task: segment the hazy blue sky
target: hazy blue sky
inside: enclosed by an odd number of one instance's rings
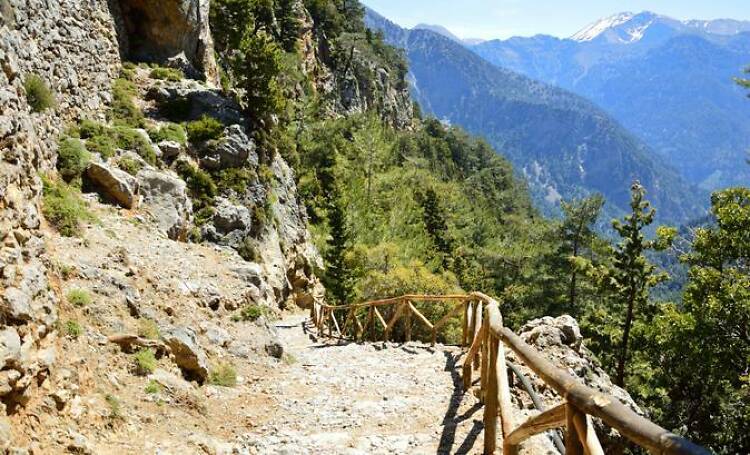
[[[440,24],[462,38],[505,38],[518,35],[529,36],[540,33],[563,37],[569,36],[590,23],[609,15],[625,11],[639,12],[647,10],[679,19],[713,19],[717,18],[750,19],[749,0],[547,0],[361,0],[365,4],[402,26],[411,27],[419,23]]]

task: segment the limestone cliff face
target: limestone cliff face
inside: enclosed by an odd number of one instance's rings
[[[120,60],[114,23],[106,2],[79,0],[1,0],[0,5],[0,139],[0,243],[0,319],[0,397],[7,406],[13,407],[26,401],[38,377],[46,372],[54,360],[54,325],[57,319],[56,296],[51,290],[47,275],[44,244],[38,233],[41,222],[39,199],[42,185],[37,173],[54,168],[56,140],[67,122],[84,114],[95,118],[109,101],[111,80],[118,70]],[[42,113],[32,113],[25,96],[22,82],[33,73],[46,81],[55,95],[57,106]]]

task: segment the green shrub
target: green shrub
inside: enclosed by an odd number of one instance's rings
[[[243,239],[242,243],[238,246],[237,251],[240,256],[245,260],[249,262],[258,262],[261,260],[261,256],[254,241],[253,241],[252,237],[248,236]]]
[[[160,383],[155,380],[151,379],[148,383],[144,389],[145,393],[150,394],[157,394],[162,392],[164,388]]]
[[[55,97],[43,79],[39,76],[35,74],[29,74],[24,81],[24,89],[26,93],[27,101],[33,112],[42,112],[56,105]]]
[[[135,152],[140,156],[148,163],[152,165],[156,164],[157,158],[156,153],[149,140],[140,132],[132,128],[124,126],[115,126],[113,130],[115,140],[118,147],[124,150],[131,150]]]
[[[117,166],[122,170],[133,176],[137,175],[143,167],[141,163],[132,157],[125,156],[120,158],[117,162]]]
[[[157,362],[154,351],[150,349],[140,349],[134,354],[135,368],[136,374],[142,375],[146,375],[154,372],[157,366]]]
[[[153,141],[157,143],[163,141],[173,141],[185,146],[187,143],[187,133],[182,125],[174,123],[168,123],[157,129],[153,129],[149,130],[149,135]]]
[[[76,186],[80,187],[81,182],[80,179],[90,160],[91,156],[87,151],[81,140],[73,138],[65,138],[58,144],[58,151],[57,168],[62,178],[67,182],[71,182]]]
[[[178,69],[162,67],[158,67],[151,70],[149,77],[153,79],[166,80],[176,82],[181,80],[185,77],[183,72]]]
[[[261,164],[258,169],[258,173],[259,181],[267,186],[273,182],[274,176],[273,172],[267,164]]]
[[[237,385],[237,374],[235,369],[230,363],[220,363],[215,366],[210,373],[209,378],[209,384],[225,387],[233,387]]]
[[[109,418],[115,420],[119,420],[123,419],[121,404],[118,398],[108,393],[105,397],[105,402],[109,405],[110,409],[110,413]]]
[[[85,141],[86,143],[86,149],[91,152],[98,153],[102,158],[107,159],[113,156],[116,151],[117,145],[112,137],[108,135],[97,135]]]
[[[269,311],[267,307],[255,304],[248,304],[241,309],[239,313],[233,316],[233,320],[237,322],[242,321],[255,321],[262,317],[265,317],[269,315]]]
[[[66,300],[71,304],[78,307],[83,307],[91,304],[92,300],[91,295],[86,290],[82,289],[71,289],[66,295]]]
[[[77,125],[77,129],[79,137],[83,139],[88,139],[97,136],[107,135],[109,129],[106,125],[89,119],[84,119]]]
[[[158,107],[160,114],[172,121],[186,121],[190,116],[192,105],[191,101],[187,98],[174,98],[161,102]]]
[[[85,204],[80,198],[78,190],[63,182],[51,180],[43,176],[43,204],[42,211],[47,220],[58,230],[61,235],[70,237],[79,235],[81,231],[81,221],[93,221],[94,217],[87,209]]]
[[[177,172],[185,181],[191,193],[191,196],[198,201],[207,202],[211,201],[217,194],[217,187],[210,174],[195,166],[186,161],[180,161],[176,168]]]
[[[122,63],[122,67],[125,69],[132,70],[136,70],[138,66],[134,62],[126,61]]]
[[[198,142],[210,140],[217,140],[222,136],[224,129],[224,125],[215,118],[205,115],[200,119],[187,123],[187,129],[188,137],[191,142]]]
[[[73,320],[68,320],[65,325],[65,330],[66,334],[72,338],[78,338],[83,333],[83,329],[78,322]]]
[[[213,178],[217,186],[221,190],[227,190],[231,189],[240,194],[244,193],[248,186],[258,179],[253,170],[246,168],[228,168],[220,171],[214,174]]]
[[[129,80],[122,78],[117,78],[114,83],[112,92],[113,98],[111,109],[108,114],[110,121],[117,124],[140,128],[144,126],[144,115],[140,108],[135,104],[134,99],[137,94],[136,86]]]
[[[141,337],[154,340],[159,339],[160,335],[159,327],[154,320],[148,319],[140,319],[138,327],[138,335]]]

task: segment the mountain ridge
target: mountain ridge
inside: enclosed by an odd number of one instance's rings
[[[475,134],[483,135],[500,153],[504,153],[525,176],[533,191],[536,201],[552,213],[557,202],[564,198],[578,197],[593,192],[604,193],[616,214],[626,209],[628,201],[627,191],[633,179],[640,179],[651,192],[664,220],[684,221],[703,212],[697,200],[701,193],[682,181],[674,170],[668,167],[642,143],[590,102],[568,91],[556,88],[506,69],[496,67],[451,40],[429,31],[402,29],[373,11],[367,10],[367,25],[384,32],[389,43],[405,49],[410,63],[414,95],[424,110],[438,118],[458,124]],[[679,193],[686,202],[683,207],[674,196]]]

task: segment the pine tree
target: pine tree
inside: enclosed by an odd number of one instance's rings
[[[423,210],[423,219],[427,233],[432,240],[443,268],[448,269],[450,264],[450,257],[453,250],[453,244],[447,224],[444,212],[440,207],[437,194],[433,188],[429,188],[423,193],[418,193],[418,199]]]
[[[336,190],[329,199],[327,215],[330,235],[327,241],[327,247],[325,257],[326,269],[324,283],[331,301],[335,304],[343,305],[349,303],[352,292],[351,276],[346,265],[346,254],[350,245],[350,237],[342,201],[340,196]]]
[[[624,306],[626,312],[617,364],[615,383],[619,386],[624,386],[631,329],[638,310],[644,308],[649,301],[649,289],[668,278],[665,273],[656,273],[656,267],[648,261],[644,253],[650,250],[663,250],[669,246],[676,231],[668,228],[659,228],[657,240],[646,240],[642,230],[654,222],[655,210],[645,198],[645,189],[636,181],[631,188],[631,213],[622,220],[613,220],[613,227],[622,240],[612,250],[612,265],[604,273],[602,282],[614,293],[616,300]]]
[[[598,194],[584,199],[561,203],[564,216],[560,231],[561,231],[563,254],[567,254],[569,259],[568,264],[570,277],[568,291],[568,310],[573,311],[576,307],[579,268],[575,262],[585,248],[590,245],[596,235],[591,228],[598,218],[604,203],[604,198]]]

